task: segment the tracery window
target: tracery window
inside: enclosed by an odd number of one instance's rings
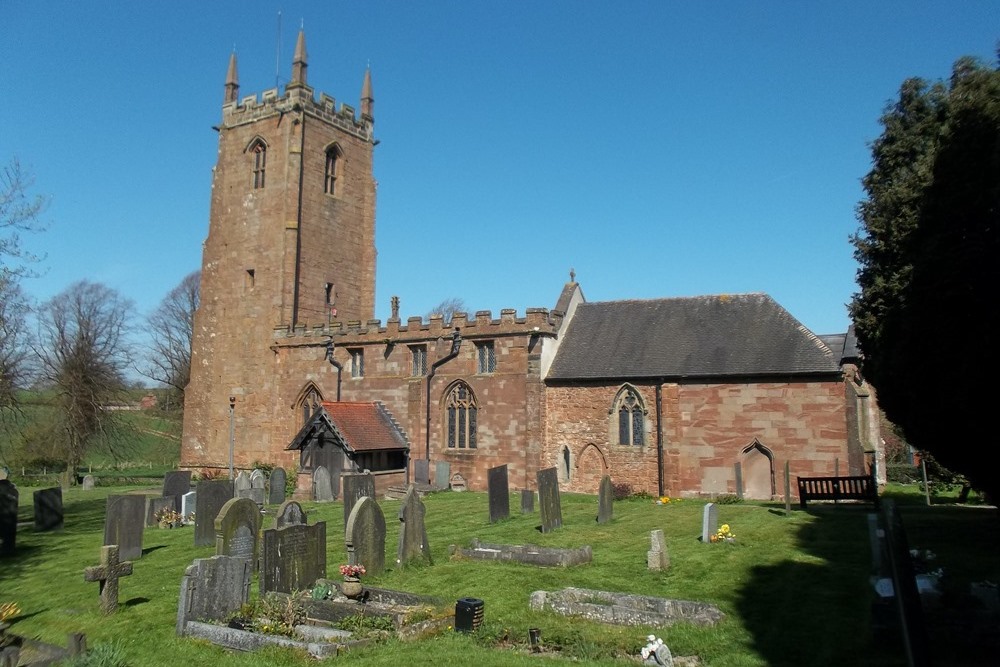
[[[266,157],[267,145],[260,139],[256,139],[249,148],[253,160],[252,169],[252,185],[253,189],[262,189],[265,185]]]
[[[315,385],[310,384],[301,394],[297,406],[301,416],[300,428],[306,424],[313,415],[320,409],[323,398],[319,391]]]
[[[339,195],[337,184],[340,173],[342,158],[342,152],[338,145],[333,145],[327,149],[326,153],[324,187],[324,193],[331,195]]]
[[[475,397],[470,387],[465,382],[457,382],[446,397],[445,407],[447,420],[447,445],[449,449],[475,449],[477,445],[476,440],[478,407]]]
[[[645,410],[638,392],[630,386],[626,386],[621,390],[616,398],[615,407],[611,412],[617,418],[618,444],[625,445],[643,446],[645,442]]]

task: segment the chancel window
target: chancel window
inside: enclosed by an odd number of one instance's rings
[[[252,185],[253,189],[262,189],[265,185],[266,159],[266,153],[267,149],[266,145],[262,140],[258,139],[253,143],[249,149],[252,157]]]
[[[325,193],[331,195],[339,195],[338,186],[338,180],[343,159],[341,150],[336,144],[326,150],[324,189]]]
[[[449,449],[474,449],[478,446],[476,440],[478,407],[475,397],[470,387],[465,382],[459,382],[450,390],[445,403],[447,424],[447,445]]]
[[[633,387],[625,387],[619,393],[616,399],[615,408],[611,411],[617,420],[618,444],[625,445],[643,446],[645,442],[645,410],[642,403],[641,398]]]
[[[493,341],[489,341],[476,344],[477,356],[477,372],[480,374],[489,374],[495,372],[496,366],[496,360],[495,349]]]

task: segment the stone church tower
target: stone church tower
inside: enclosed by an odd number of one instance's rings
[[[183,466],[217,465],[228,458],[230,428],[242,426],[237,464],[273,458],[267,452],[280,451],[287,442],[270,442],[268,424],[288,419],[289,406],[278,400],[281,357],[272,350],[275,328],[300,329],[372,318],[375,288],[375,181],[373,176],[374,108],[370,72],[365,72],[359,111],[322,93],[317,101],[307,81],[307,58],[304,34],[299,32],[290,80],[281,96],[276,88],[240,99],[235,53],[231,57],[225,84],[217,162],[213,175],[209,233],[202,250],[201,304],[194,321],[190,383],[187,389],[181,460]]]

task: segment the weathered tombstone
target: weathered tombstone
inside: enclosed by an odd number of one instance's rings
[[[491,523],[508,518],[510,514],[510,504],[508,480],[508,469],[506,464],[488,469],[488,482],[489,514]]]
[[[133,566],[131,562],[121,562],[119,545],[103,545],[101,552],[101,560],[100,565],[85,568],[85,581],[91,582],[96,581],[100,582],[101,611],[105,614],[110,614],[116,612],[118,606],[119,578],[133,574]]]
[[[356,502],[346,525],[345,538],[349,565],[364,565],[367,574],[375,575],[383,572],[385,567],[386,524],[384,514],[373,497],[362,497]]]
[[[536,476],[537,480],[541,520],[541,532],[547,533],[562,526],[561,505],[560,493],[558,483],[558,470],[554,467],[538,471]]]
[[[599,488],[598,509],[597,523],[602,524],[607,523],[613,519],[614,491],[610,476],[604,475],[601,480]]]
[[[522,489],[521,494],[521,510],[523,514],[529,514],[534,512],[534,506],[535,492],[529,489]]]
[[[647,554],[647,565],[650,570],[659,571],[667,569],[670,563],[666,545],[664,535],[662,530],[654,530],[650,532],[651,547]]]
[[[145,526],[154,526],[158,524],[157,515],[164,510],[176,511],[174,506],[176,505],[174,496],[159,497],[153,496],[145,496],[146,505],[145,503]]]
[[[329,471],[323,466],[319,466],[314,470],[312,483],[313,489],[313,500],[319,502],[326,502],[333,501],[335,497],[332,486],[332,481]]]
[[[224,504],[234,497],[234,483],[230,480],[204,480],[199,482],[196,488],[197,495],[196,500],[194,546],[207,546],[215,544],[215,519]]]
[[[186,624],[189,620],[206,621],[217,621],[224,620],[249,600],[249,593],[252,570],[248,561],[242,558],[223,556],[214,557],[194,560],[192,564],[186,568],[181,584],[177,621],[177,634],[183,636]]]
[[[718,510],[715,503],[709,503],[704,506],[703,515],[701,541],[704,543],[709,543],[718,530]]]
[[[143,535],[146,523],[146,496],[134,494],[124,495],[111,495],[107,497],[104,538],[104,546],[117,545],[120,558],[127,561],[139,559],[142,554]]]
[[[737,499],[744,500],[743,477],[742,463],[738,462],[737,461],[734,465],[735,482]]]
[[[451,490],[459,492],[467,490],[467,484],[465,478],[459,473],[455,473],[451,478],[450,486]]]
[[[285,501],[286,497],[286,487],[287,479],[285,470],[282,468],[274,468],[271,472],[268,482],[268,504],[275,505],[279,505]]]
[[[255,571],[258,564],[258,541],[262,520],[259,508],[254,502],[246,498],[233,498],[226,503],[220,511],[215,520],[216,542],[216,555],[234,556],[249,559],[252,567]]]
[[[251,488],[238,490],[236,492],[236,498],[242,498],[249,499],[260,507],[264,506],[265,498],[265,489],[252,487]]]
[[[18,512],[19,493],[16,486],[6,478],[0,481],[0,556],[13,555],[15,550]]]
[[[96,485],[95,477],[89,474],[85,475],[82,481],[82,490],[86,491],[90,491],[94,489]]]
[[[266,479],[264,473],[259,469],[254,468],[249,475],[250,484],[250,488],[257,488],[264,489],[266,485]]]
[[[439,490],[445,490],[449,488],[451,474],[450,471],[450,462],[444,461],[438,461],[435,465],[434,486]]]
[[[414,465],[414,480],[416,484],[423,485],[429,485],[430,481],[429,476],[429,461],[425,459],[416,459],[413,461]]]
[[[33,495],[34,507],[34,528],[36,532],[43,532],[62,529],[64,518],[62,492],[62,487],[54,487],[34,491]]]
[[[364,497],[375,498],[375,488],[374,477],[369,473],[343,473],[341,477],[343,488],[344,518],[345,530],[347,525],[352,509],[359,500]]]
[[[263,531],[262,564],[259,578],[261,595],[273,591],[287,593],[311,588],[319,578],[326,578],[326,522],[318,522],[312,525],[299,524]]]
[[[182,520],[186,523],[190,522],[192,515],[196,514],[197,492],[195,491],[190,491],[181,497],[181,508]]]
[[[432,563],[425,523],[425,517],[426,509],[412,483],[408,488],[399,511],[398,517],[401,522],[397,556],[397,563],[401,568],[412,560],[421,559],[428,563]]]
[[[236,476],[233,484],[234,492],[234,497],[241,497],[241,492],[242,492],[251,488],[249,476],[246,471],[240,470]]]
[[[274,528],[279,529],[291,525],[299,525],[307,523],[307,516],[300,504],[296,501],[292,500],[287,500],[281,504],[276,514]]]
[[[175,503],[174,510],[179,513],[181,512],[181,497],[191,490],[191,470],[176,470],[165,473],[163,484],[162,496],[166,497],[168,496],[175,497]]]

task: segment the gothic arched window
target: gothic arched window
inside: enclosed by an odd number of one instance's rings
[[[458,382],[452,387],[447,396],[445,403],[447,434],[447,447],[453,449],[476,449],[477,413],[478,409],[475,397],[470,387],[464,382]]]
[[[325,168],[324,193],[331,195],[339,195],[337,184],[340,173],[343,155],[341,150],[338,145],[334,144],[327,149],[326,153]]]
[[[248,151],[252,157],[252,185],[253,189],[260,189],[264,188],[265,182],[266,158],[267,147],[265,142],[258,137],[249,146]]]
[[[612,412],[613,418],[617,420],[618,444],[625,445],[643,446],[645,442],[645,416],[646,412],[639,394],[632,386],[625,386],[619,392],[616,398]]]
[[[296,403],[295,408],[299,411],[301,416],[299,425],[299,429],[306,424],[313,415],[320,409],[323,399],[321,394],[317,387],[310,382],[300,393],[298,401]]]

